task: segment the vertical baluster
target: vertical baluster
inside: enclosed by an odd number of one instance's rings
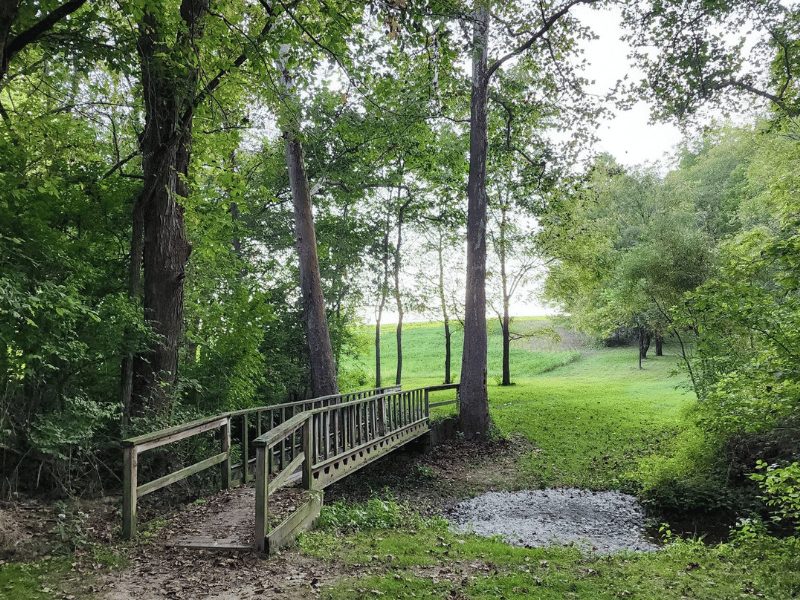
[[[242,413],[242,426],[241,449],[243,475],[242,480],[244,484],[248,484],[249,478],[249,424],[248,413]]]
[[[376,439],[379,435],[378,423],[379,415],[378,411],[379,403],[378,398],[376,397],[371,400],[372,414],[372,426],[371,439]]]
[[[278,469],[283,470],[285,465],[286,459],[286,452],[287,448],[286,443],[286,437],[280,443],[280,460]],[[287,421],[286,414],[286,407],[282,407],[280,410],[280,425]]]
[[[343,410],[341,406],[337,406],[334,413],[334,424],[336,449],[334,454],[337,455],[344,450],[343,436],[344,434],[343,430],[344,420]]]

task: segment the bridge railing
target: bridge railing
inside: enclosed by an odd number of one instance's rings
[[[458,388],[458,384],[445,385],[379,394],[342,404],[335,404],[298,414],[255,440],[256,452],[256,475],[255,544],[258,551],[269,549],[299,528],[309,525],[312,519],[292,518],[270,533],[268,529],[269,512],[268,501],[270,494],[288,483],[296,481],[300,472],[303,487],[308,490],[318,490],[373,461],[406,442],[428,431],[429,410],[431,406],[443,406],[458,401],[451,400],[430,404],[429,392]],[[277,447],[296,448],[291,460],[275,468],[273,461]],[[319,498],[315,496],[311,501],[321,505]]]
[[[253,445],[252,440],[292,419],[299,414],[337,404],[347,404],[388,391],[397,390],[397,387],[382,387],[301,401],[241,410],[208,417],[166,429],[123,440],[122,445],[124,454],[122,528],[123,538],[130,539],[136,535],[138,498],[212,467],[219,465],[221,477],[221,486],[225,488],[252,480],[251,467],[255,466],[256,458],[251,458]],[[138,480],[139,455],[146,451],[211,431],[217,431],[220,442],[220,453],[146,483],[139,485]],[[272,448],[273,456],[272,465],[281,469],[293,462],[300,448],[284,437],[280,443]],[[232,460],[236,449],[241,457],[241,463],[233,465]]]

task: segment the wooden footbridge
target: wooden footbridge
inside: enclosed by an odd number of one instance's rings
[[[242,410],[210,417],[124,441],[123,538],[130,539],[137,534],[137,501],[140,497],[210,468],[217,467],[221,470],[221,484],[223,489],[255,481],[255,517],[254,546],[257,551],[273,551],[291,540],[299,532],[311,526],[322,506],[322,489],[393,450],[428,433],[430,429],[430,408],[457,403],[455,399],[431,403],[429,395],[433,392],[458,389],[458,383],[404,391],[397,388],[380,388],[284,404]],[[143,452],[213,431],[219,439],[220,452],[189,466],[143,484],[138,483],[139,457]],[[281,487],[299,482],[311,492],[309,500],[273,530],[269,529],[269,496]]]

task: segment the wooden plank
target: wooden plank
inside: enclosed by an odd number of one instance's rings
[[[248,551],[252,551],[254,547],[247,545],[242,545],[232,538],[227,539],[204,541],[186,541],[173,544],[172,547],[177,548],[181,548],[189,550],[225,550]]]
[[[307,459],[303,461],[302,474],[302,484],[304,489],[309,490],[313,488],[313,479],[312,475],[313,471],[314,459],[313,451],[314,445],[314,441],[312,436],[314,431],[313,422],[313,414],[306,421],[302,429],[303,452],[302,453]]]
[[[269,533],[266,545],[269,553],[273,553],[282,547],[291,543],[299,532],[309,529],[320,513],[322,505],[323,495],[322,491],[313,491],[311,497],[308,501],[273,530]]]
[[[241,414],[242,422],[242,434],[240,448],[242,458],[243,472],[243,477],[245,485],[251,479],[249,471],[249,413]]]
[[[225,460],[220,464],[221,482],[222,489],[227,489],[230,487],[231,475],[231,420],[229,417],[221,428],[221,440],[220,445],[221,449],[221,453],[225,455]]]
[[[129,540],[136,536],[137,528],[137,501],[138,453],[134,447],[126,447],[124,451],[123,514],[122,534],[124,539]]]
[[[307,413],[300,413],[266,432],[253,441],[258,446],[270,447],[281,441],[302,426]]]
[[[285,485],[289,479],[303,463],[305,459],[305,455],[301,453],[284,469],[270,482],[268,495],[270,495]]]
[[[429,408],[433,408],[447,405],[456,404],[458,400],[451,400],[447,401],[443,401],[429,404]]]
[[[255,492],[255,529],[254,546],[257,551],[264,551],[266,547],[266,543],[268,512],[268,462],[267,458],[270,452],[269,448],[261,446],[256,448],[256,469]]]
[[[136,490],[138,497],[143,496],[165,486],[176,482],[198,472],[210,467],[224,462],[228,458],[229,454],[223,452],[207,459],[194,464],[190,466],[139,486]]]
[[[123,447],[136,447],[137,452],[141,453],[147,450],[180,440],[223,426],[228,421],[228,415],[214,417],[210,420],[206,419],[194,421],[183,426],[178,426],[150,434],[129,439],[122,442]]]
[[[455,389],[459,389],[460,385],[461,384],[455,383],[451,384],[444,384],[433,386],[427,386],[425,389],[430,392],[440,391],[447,390]]]
[[[280,457],[278,465],[278,469],[281,470],[284,468],[286,459],[286,449],[287,449],[285,436],[280,443]],[[280,413],[281,415],[281,423],[286,422],[286,408],[282,408]]]

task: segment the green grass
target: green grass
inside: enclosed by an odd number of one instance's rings
[[[403,326],[403,358],[402,385],[406,389],[442,384],[444,379],[445,343],[444,327],[441,322],[408,323]],[[512,345],[511,355],[512,377],[528,377],[543,373],[568,363],[578,358],[578,353],[573,351],[557,352],[529,352]],[[394,384],[397,365],[396,324],[381,326],[381,369],[383,385]],[[343,370],[360,369],[367,373],[370,387],[374,382],[375,371],[374,327],[361,327],[357,333],[362,339],[363,346],[369,350],[358,360],[344,360]],[[496,322],[490,322],[488,361],[488,380],[492,383],[502,375],[502,342]],[[463,331],[459,329],[452,334],[451,377],[457,381],[460,373],[463,344]],[[515,327],[524,327],[526,323],[539,322],[546,324],[544,319],[519,319],[515,321]]]
[[[475,600],[516,599],[602,599],[681,600],[688,598],[715,600],[756,597],[778,599],[800,597],[800,543],[794,538],[780,540],[764,536],[743,536],[731,543],[714,545],[671,538],[661,551],[650,553],[625,552],[604,556],[585,556],[575,547],[515,548],[501,542],[450,532],[442,519],[424,520],[408,506],[396,511],[402,517],[391,527],[370,528],[372,506],[368,503],[336,509],[354,523],[310,532],[301,537],[302,552],[363,570],[368,574],[357,579],[345,578],[323,592],[322,597],[336,600],[384,597]],[[635,348],[588,350],[578,361],[573,353],[527,352],[518,346],[512,356],[513,387],[502,387],[493,382],[499,366],[499,335],[490,335],[489,388],[491,414],[501,435],[525,437],[535,449],[519,458],[519,479],[508,482],[508,487],[574,486],[637,491],[644,477],[658,477],[658,470],[670,462],[657,459],[691,447],[696,434],[681,416],[694,397],[684,391],[683,378],[671,376],[678,362],[675,350],[667,347],[665,357],[650,357],[639,370]],[[442,335],[440,323],[408,325],[404,337],[405,359],[403,388],[442,383]],[[384,373],[393,373],[393,326],[384,328]],[[460,337],[454,341],[454,376],[460,368]]]
[[[67,557],[56,559],[39,561],[28,563],[9,563],[0,565],[0,598],[7,598],[15,600],[43,600],[63,596],[57,595],[54,588],[58,588],[58,584],[70,571],[70,564],[74,559]]]
[[[658,600],[682,600],[688,598],[720,600],[743,597],[755,597],[779,599],[795,597],[800,593],[800,545],[796,539],[780,540],[765,537],[736,543],[707,546],[698,541],[671,540],[662,551],[651,553],[622,552],[611,555],[583,555],[575,546],[524,549],[510,546],[498,540],[450,532],[445,521],[415,519],[407,506],[399,511],[407,517],[393,529],[370,528],[347,534],[330,528],[305,534],[300,541],[304,553],[326,560],[339,560],[347,567],[366,570],[370,575],[356,579],[345,578],[324,592],[321,597],[338,600],[380,597],[395,598],[468,598],[472,600],[509,599],[562,599],[567,598],[608,599],[631,598]]]
[[[635,351],[629,348],[617,348],[589,353],[586,357],[553,371],[529,378],[518,378],[517,385],[510,387],[490,387],[490,407],[493,420],[503,434],[522,434],[538,448],[524,459],[521,465],[529,477],[524,486],[573,486],[597,489],[624,488],[639,459],[656,451],[666,451],[671,441],[682,427],[681,408],[691,401],[691,397],[675,387],[682,381],[670,375],[676,368],[676,357],[669,355],[648,359],[641,371],[638,367]]]
[[[681,408],[692,401],[692,396],[677,388],[686,380],[671,376],[678,364],[677,350],[666,345],[664,357],[656,357],[653,352],[640,371],[635,348],[591,349],[582,357],[576,349],[551,352],[524,350],[521,343],[512,345],[511,360],[512,386],[500,386],[502,348],[499,327],[496,322],[489,322],[488,380],[491,415],[500,433],[507,436],[522,435],[537,448],[521,460],[519,480],[509,483],[510,488],[565,486],[633,491],[637,485],[635,473],[639,460],[655,452],[666,453],[671,443],[686,427],[682,425]],[[442,323],[414,323],[403,326],[404,359],[402,384],[405,389],[441,384],[444,379],[444,331]],[[384,325],[381,330],[383,384],[393,383],[396,365],[395,325]],[[547,329],[549,321],[543,318],[516,319],[513,326],[516,330]],[[461,330],[453,338],[453,379],[458,379],[463,338]],[[350,363],[346,368],[362,367],[374,379],[374,348],[370,347],[370,353],[358,363]],[[444,407],[433,412],[436,417],[454,413],[456,407]],[[445,400],[455,396],[454,392],[439,392],[431,401]],[[365,328],[359,331],[364,336],[374,335],[374,329]]]

